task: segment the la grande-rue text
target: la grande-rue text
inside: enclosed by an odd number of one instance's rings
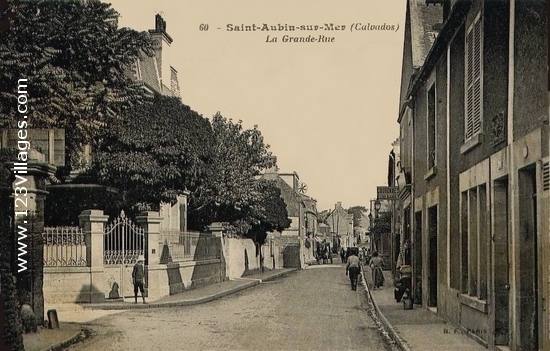
[[[310,35],[306,36],[295,36],[283,35],[281,38],[281,42],[288,43],[300,43],[304,42],[313,43],[319,42],[320,43],[330,43],[335,42],[335,37],[328,36],[322,35],[314,36]],[[267,35],[266,42],[270,43],[274,43],[278,42],[278,36],[273,36]]]

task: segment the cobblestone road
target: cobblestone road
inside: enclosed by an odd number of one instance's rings
[[[101,318],[89,325],[93,330],[92,338],[84,343],[70,347],[69,351],[114,350],[118,351],[135,350],[191,351],[204,350],[365,350],[388,350],[388,346],[382,341],[375,324],[366,311],[367,306],[363,288],[351,292],[343,264],[313,266],[273,281],[269,281],[244,291],[207,304],[186,307],[133,310]]]

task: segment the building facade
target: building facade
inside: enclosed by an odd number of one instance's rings
[[[399,121],[400,125],[401,159],[398,180],[400,191],[402,222],[401,254],[404,264],[412,265],[414,301],[461,327],[476,340],[490,348],[508,347],[512,350],[541,350],[549,347],[549,227],[549,178],[547,81],[547,45],[546,3],[540,1],[501,0],[425,1],[409,0],[407,6]],[[437,31],[427,53],[425,37],[430,28]]]
[[[330,227],[330,232],[333,233],[333,236],[339,239],[339,243],[341,247],[345,248],[355,246],[357,243],[354,236],[353,219],[353,214],[349,214],[342,206],[342,202],[337,202],[333,210],[329,213],[327,217],[326,222]]]
[[[274,233],[271,236],[281,251],[281,267],[294,268],[304,268],[306,263],[314,260],[313,241],[317,228],[317,217],[316,200],[300,192],[300,181],[297,173],[280,173],[275,169],[270,169],[262,175],[262,179],[274,180],[277,186],[281,191],[281,195],[287,207],[288,216],[291,221],[291,226],[280,233]]]

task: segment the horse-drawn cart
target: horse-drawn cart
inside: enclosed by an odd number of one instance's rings
[[[316,253],[315,257],[318,263],[326,264],[329,263],[333,263],[333,259],[332,254],[330,247],[330,244],[325,242],[318,242],[317,244]]]

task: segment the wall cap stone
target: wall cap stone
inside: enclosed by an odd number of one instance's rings
[[[471,296],[466,294],[460,294],[459,297],[461,304],[465,305],[486,314],[488,313],[488,302],[485,300],[481,300],[475,296]]]

